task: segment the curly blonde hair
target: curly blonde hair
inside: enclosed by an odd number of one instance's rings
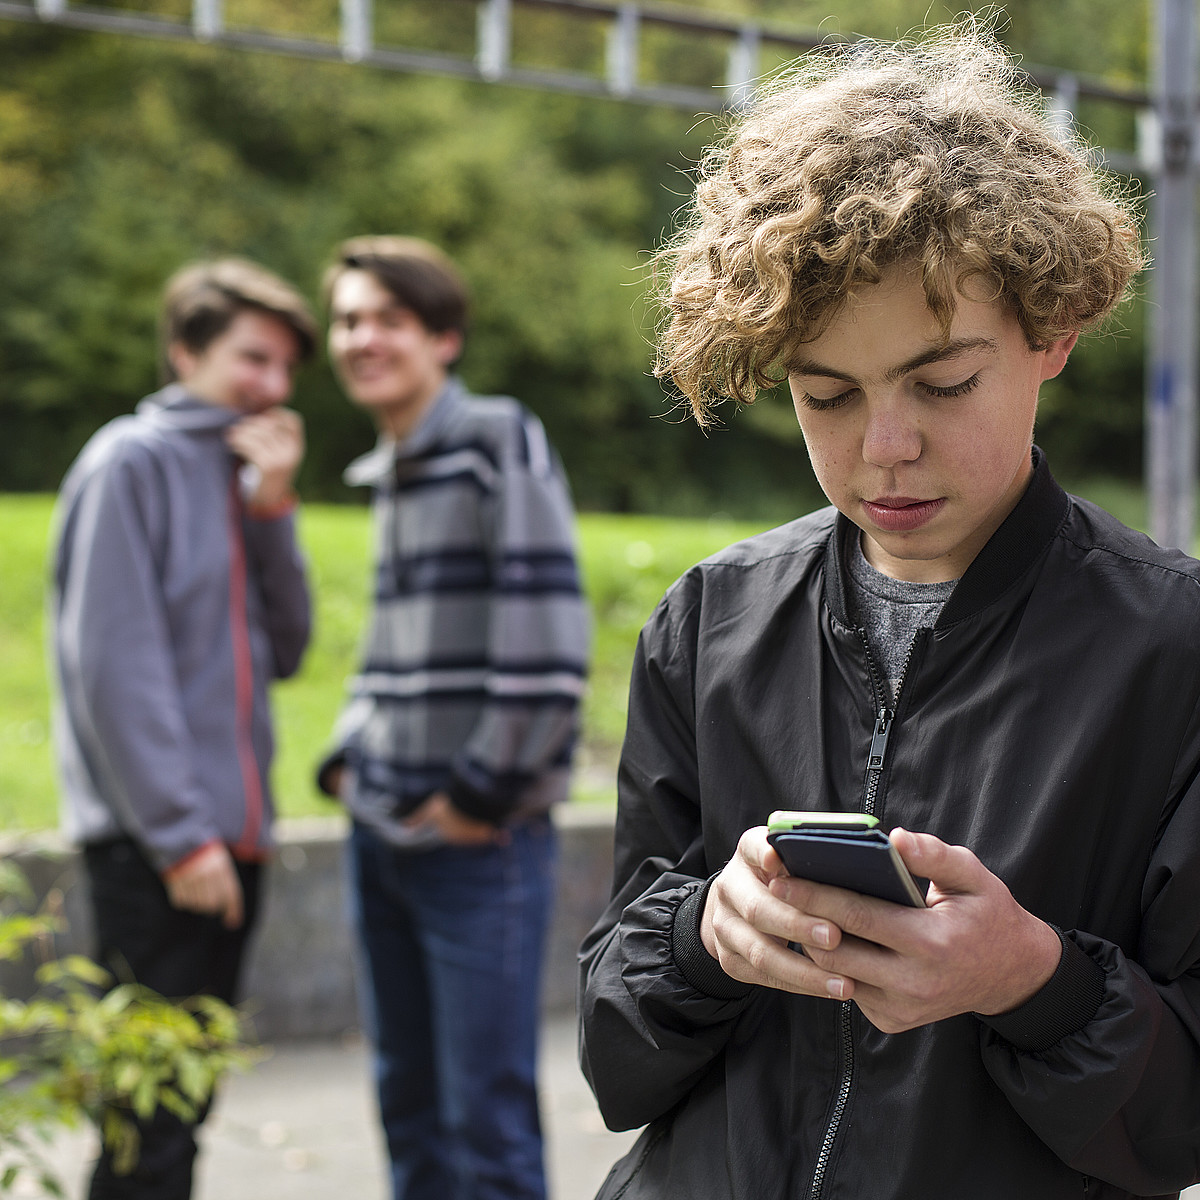
[[[929,307],[947,337],[958,297],[967,279],[981,280],[991,296],[1010,305],[1032,348],[1100,321],[1118,303],[1142,262],[1136,212],[1089,163],[1086,147],[1051,124],[1034,95],[1018,86],[1015,65],[986,30],[963,25],[932,32],[920,44],[861,42],[826,47],[801,59],[706,156],[685,227],[656,258],[665,315],[655,373],[674,379],[701,425],[709,424],[713,405],[726,397],[749,404],[761,388],[775,385],[796,345],[818,336],[854,287],[875,283],[900,262],[919,270]]]

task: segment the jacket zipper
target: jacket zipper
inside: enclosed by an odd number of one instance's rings
[[[869,750],[867,768],[867,777],[864,789],[863,811],[869,815],[875,815],[875,806],[894,715],[894,711],[885,706],[880,706],[877,713]]]
[[[836,1100],[830,1117],[814,1171],[809,1194],[810,1200],[818,1200],[822,1194],[824,1178],[843,1115],[849,1100],[854,1080],[854,1056],[851,1001],[843,1001],[840,1005],[837,1031],[839,1079]]]
[[[874,662],[864,628],[857,631],[864,647],[872,691],[872,699],[876,706],[876,718],[869,749],[862,810],[869,815],[876,815],[875,808],[893,721],[917,642],[921,635],[920,629],[910,643],[897,684],[893,707],[888,707],[881,677]]]
[[[855,1067],[852,1018],[852,1001],[842,1001],[840,1008],[837,1030],[838,1050],[838,1082],[836,1098],[815,1167],[809,1192],[809,1200],[820,1200],[826,1171],[854,1083]],[[895,712],[887,703],[880,676],[873,659],[865,631],[860,627],[857,631],[863,643],[876,713],[868,754],[863,797],[863,812],[874,815]],[[901,693],[916,642],[915,638],[909,648],[896,690],[896,703]]]

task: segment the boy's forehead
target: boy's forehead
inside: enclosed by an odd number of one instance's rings
[[[252,314],[260,319],[251,323],[256,336],[276,337],[282,333],[293,346],[298,357],[301,352],[301,339],[295,328],[285,319],[277,314],[263,311],[255,312],[251,310]]]
[[[268,343],[273,347],[285,341],[296,359],[301,356],[301,344],[299,335],[290,323],[282,317],[254,306],[245,306],[236,313],[226,327],[208,343],[204,350],[210,351],[215,347],[227,347],[235,349],[258,348]]]
[[[844,374],[856,364],[868,362],[894,376],[927,364],[973,354],[998,352],[1011,329],[1019,324],[1008,303],[990,297],[976,288],[960,294],[947,328],[929,306],[919,274],[899,268],[889,271],[879,283],[855,287],[828,316],[812,337],[796,343],[787,358],[790,373]]]
[[[334,314],[350,311],[367,311],[382,312],[407,310],[406,306],[371,272],[360,269],[349,269],[338,277],[332,289],[330,307]]]

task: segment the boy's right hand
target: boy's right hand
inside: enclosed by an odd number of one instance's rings
[[[338,763],[325,769],[318,777],[318,784],[325,794],[334,799],[344,800],[345,796],[344,788],[346,783],[347,769],[343,763]]]
[[[797,993],[840,998],[851,990],[845,977],[822,970],[806,956],[789,948],[789,942],[834,949],[842,937],[837,926],[805,913],[771,893],[769,885],[773,878],[787,875],[782,860],[768,842],[766,826],[748,829],[739,840],[736,853],[710,886],[701,925],[701,939],[709,954],[718,960],[725,973],[741,981]]]
[[[175,908],[221,918],[225,927],[232,930],[240,927],[244,919],[243,894],[239,878],[231,856],[225,845],[215,841],[173,871],[164,882],[170,902]]]

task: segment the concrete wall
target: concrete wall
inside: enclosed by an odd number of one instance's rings
[[[343,848],[345,822],[341,817],[282,821],[277,829],[280,850],[269,871],[265,908],[251,955],[244,993],[259,1036],[264,1041],[340,1034],[357,1028],[353,962],[353,938],[348,927]],[[555,815],[560,834],[560,863],[556,906],[549,937],[543,1004],[548,1011],[570,1010],[574,1003],[576,947],[607,902],[611,876],[613,835],[611,811],[565,805]],[[45,953],[91,953],[90,919],[82,890],[78,857],[56,834],[0,838],[0,857],[13,858],[29,878],[38,900],[63,916],[66,926]],[[33,990],[33,960],[18,964],[0,963],[0,994],[24,996]]]

